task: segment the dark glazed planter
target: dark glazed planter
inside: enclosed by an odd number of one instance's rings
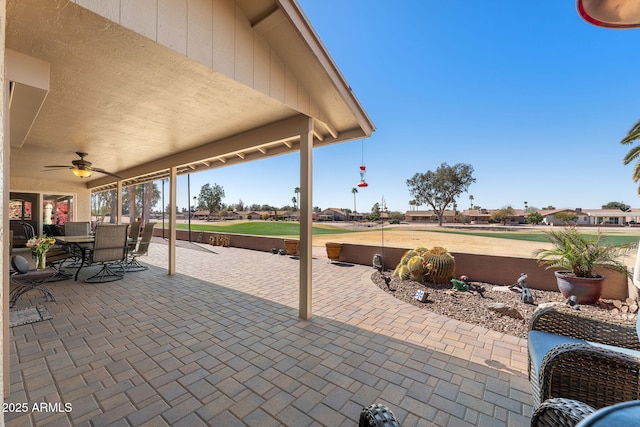
[[[569,271],[556,271],[554,273],[557,279],[558,288],[564,297],[575,296],[578,298],[578,304],[594,304],[599,300],[602,293],[602,286],[605,276],[599,276],[588,278],[571,276]]]

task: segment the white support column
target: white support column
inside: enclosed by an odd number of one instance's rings
[[[300,140],[300,239],[299,247],[300,257],[299,300],[299,317],[306,320],[311,318],[312,314],[312,203],[312,161],[313,139],[313,120],[309,117],[305,129],[301,129]]]
[[[116,224],[122,224],[122,207],[123,203],[122,188],[122,181],[117,181],[117,187],[116,187],[117,195],[116,204],[117,206],[116,211],[117,209],[116,216]]]
[[[176,271],[176,219],[177,187],[177,168],[173,166],[170,170],[169,187],[170,187],[169,196],[169,222],[168,267],[168,275],[174,275]]]
[[[0,62],[0,96],[2,100],[2,107],[0,111],[0,139],[2,143],[0,150],[0,207],[0,223],[2,227],[0,231],[0,253],[2,257],[0,263],[0,271],[2,279],[2,286],[0,290],[0,314],[2,327],[0,329],[0,339],[2,347],[0,349],[0,381],[2,385],[0,392],[0,402],[4,402],[10,393],[10,349],[10,330],[9,326],[10,318],[9,295],[10,290],[9,267],[9,248],[10,230],[8,214],[10,178],[9,164],[10,146],[9,111],[9,82],[5,80],[5,35],[6,13],[6,0],[0,0],[0,58],[3,58]]]

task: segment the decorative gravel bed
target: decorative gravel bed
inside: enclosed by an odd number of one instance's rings
[[[521,303],[519,289],[509,290],[508,285],[496,285],[471,281],[470,284],[485,287],[484,298],[480,293],[471,291],[453,291],[451,285],[443,285],[428,283],[422,284],[416,281],[402,280],[397,277],[391,277],[391,272],[380,273],[376,270],[372,275],[372,281],[381,289],[409,304],[468,323],[477,324],[492,330],[523,338],[527,338],[528,324],[539,304],[548,303],[565,304],[565,300],[559,292],[555,291],[530,290],[534,300],[534,305]],[[580,305],[579,309],[592,311],[605,317],[626,318],[634,322],[636,314],[620,314],[616,308],[619,302],[601,299],[596,305]],[[416,299],[416,294],[419,289],[428,294],[425,303]],[[503,304],[501,312],[493,311],[490,307],[495,304]]]

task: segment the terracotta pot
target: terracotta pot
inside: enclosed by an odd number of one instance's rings
[[[328,258],[332,261],[339,261],[342,244],[340,243],[325,243]]]
[[[288,255],[297,255],[298,253],[299,241],[297,240],[285,240],[284,242],[287,256]]]
[[[554,273],[557,279],[558,288],[564,297],[575,296],[578,298],[578,304],[594,304],[599,300],[602,293],[602,287],[605,276],[601,276],[601,275],[589,278],[572,276],[570,271],[556,271]]]

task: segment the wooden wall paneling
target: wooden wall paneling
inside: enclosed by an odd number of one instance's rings
[[[250,23],[239,7],[236,7],[235,20],[235,60],[234,79],[248,86],[253,87],[253,69],[254,65],[253,60],[253,31]]]
[[[120,24],[153,40],[157,40],[157,20],[158,0],[121,0],[120,19]]]
[[[285,101],[284,95],[285,83],[285,65],[281,58],[276,54],[274,50],[271,50],[270,83],[270,90],[269,95],[273,98],[283,102]]]
[[[213,50],[212,54],[213,62],[213,69],[233,78],[234,75],[235,55],[235,5],[233,0],[213,0]]]
[[[157,42],[168,47],[173,50],[186,56],[187,54],[187,0],[162,0],[158,2],[157,14],[158,18]]]
[[[188,0],[188,6],[187,15],[188,19],[187,38],[187,56],[192,59],[208,67],[212,67],[213,61],[212,57],[213,51],[213,5],[211,0]]]
[[[270,82],[270,46],[263,38],[258,35],[254,35],[254,51],[253,49],[254,56],[253,85],[255,89],[265,94],[269,94]]]
[[[73,0],[75,3],[104,17],[118,23],[120,22],[120,14],[121,0]]]

